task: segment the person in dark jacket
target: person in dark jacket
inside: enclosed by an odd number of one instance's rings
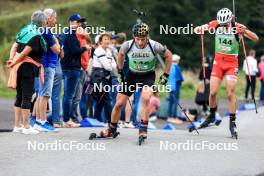
[[[65,123],[65,127],[77,127],[80,125],[75,123],[70,120],[70,116],[72,108],[72,103],[74,95],[80,78],[81,62],[81,55],[87,50],[89,50],[89,46],[87,45],[84,47],[80,47],[80,43],[76,35],[76,30],[84,19],[79,15],[79,14],[75,13],[70,16],[68,20],[69,24],[69,30],[65,32],[63,39],[64,51],[64,58],[65,59],[61,60],[61,65],[63,74],[64,86],[63,109],[63,120]]]

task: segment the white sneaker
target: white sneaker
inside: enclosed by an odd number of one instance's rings
[[[41,132],[45,132],[45,131],[44,127],[43,129],[40,123],[38,122],[36,122],[33,127],[33,129],[38,131]]]
[[[16,127],[16,125],[13,129],[13,132],[16,133],[21,133],[23,131],[24,127],[23,125],[20,127]]]
[[[118,127],[120,128],[124,128],[125,124],[124,126],[125,122],[121,121],[118,122]]]
[[[124,124],[124,128],[135,128],[135,127],[132,123],[132,122],[129,123],[125,122]]]
[[[150,122],[153,122],[157,120],[157,116],[153,115],[155,116],[151,116],[149,119]]]
[[[40,132],[36,130],[31,127],[30,128],[26,129],[28,128],[24,128],[22,132],[24,134],[37,134]]]

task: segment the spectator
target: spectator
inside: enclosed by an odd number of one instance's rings
[[[64,58],[64,54],[63,49],[62,49],[58,59],[56,64],[54,80],[53,84],[51,100],[52,100],[52,111],[50,115],[49,117],[48,115],[48,121],[56,128],[60,128],[62,127],[61,118],[60,120],[61,105],[61,101],[60,97],[61,95],[62,77],[62,71],[61,67],[60,60]],[[61,36],[57,36],[58,39],[61,46],[61,48],[63,47],[61,38],[59,37]]]
[[[81,65],[80,76],[80,80],[77,86],[76,93],[75,91],[72,105],[71,115],[73,122],[77,123],[77,124],[81,122],[79,121],[78,116],[78,106],[80,103],[83,91],[84,83],[85,83],[85,79],[87,75],[87,71],[90,55],[90,50],[88,50],[81,54]],[[92,43],[91,39],[89,35],[86,31],[86,20],[84,19],[82,19],[80,28],[79,26],[76,33],[77,37],[78,41],[79,39],[80,45],[81,47],[85,47],[88,43],[90,44]]]
[[[16,41],[13,45],[10,52],[10,58],[8,62],[8,65],[11,69],[8,85],[9,87],[16,88],[17,93],[16,100],[14,105],[15,117],[15,126],[12,132],[21,132],[24,134],[38,134],[39,132],[31,127],[29,120],[30,115],[31,101],[34,90],[34,80],[37,75],[38,77],[38,69],[41,65],[42,56],[46,49],[46,43],[40,34],[39,27],[45,27],[46,23],[46,17],[42,11],[38,10],[33,13],[31,17],[31,23],[25,27],[18,33],[16,37]],[[43,75],[41,74],[41,79],[43,84],[44,80]],[[23,121],[24,125],[21,124],[22,116],[24,117]]]
[[[151,108],[151,112],[150,116],[149,121],[153,121],[157,120],[157,113],[160,107],[159,92],[158,93],[157,91],[153,93],[153,95],[150,100]]]
[[[111,34],[105,33],[100,36],[99,41],[99,47],[94,51],[93,64],[91,80],[91,82],[95,87],[95,85],[105,87],[106,85],[111,86],[111,72],[113,71],[112,60],[114,59],[110,49],[109,48],[111,38]],[[95,92],[93,93],[97,96],[95,98],[97,103],[94,116],[95,118],[99,118],[100,122],[104,120],[100,119],[102,110],[104,106],[104,109],[107,123],[110,123],[111,112],[112,110],[109,92],[107,92],[100,90],[94,90]]]
[[[179,115],[177,110],[180,97],[180,90],[183,79],[182,72],[179,66],[180,56],[179,56],[175,54],[173,56],[173,63],[171,66],[170,74],[169,75],[168,86],[170,86],[171,92],[170,90],[169,97],[169,115],[168,122],[174,123],[177,124],[181,124],[184,122],[178,118],[178,114]]]
[[[203,69],[200,70],[198,87],[197,88],[195,99],[195,103],[198,105],[202,106],[202,111],[199,111],[199,115],[204,116],[204,117],[208,115],[209,115],[209,102],[210,84],[210,78],[212,70],[212,64],[211,60],[213,60],[209,57],[206,57],[205,60],[205,84],[204,86]]]
[[[264,99],[264,55],[262,55],[261,58],[261,62],[260,62],[258,67],[259,69],[259,76],[260,74],[259,78],[261,82],[260,95],[260,99],[263,103]]]
[[[112,35],[111,46],[114,46],[113,50],[112,48],[112,52],[114,56],[113,64],[112,62],[114,68],[115,68],[113,72],[112,73],[112,85],[116,85],[116,87],[111,92],[111,100],[112,108],[115,105],[116,101],[116,97],[118,92],[118,88],[117,85],[119,85],[118,78],[117,67],[116,62],[117,64],[117,56],[121,46],[126,40],[126,34],[124,33],[119,33],[115,35]],[[130,117],[129,118],[130,120]]]
[[[76,35],[76,30],[80,25],[82,20],[83,20],[79,14],[74,13],[70,16],[68,20],[69,24],[69,31],[63,36],[64,54],[64,59],[61,60],[61,63],[63,75],[64,85],[63,110],[63,115],[64,127],[78,127],[81,125],[75,123],[71,121],[71,117],[72,105],[73,100],[78,84],[80,80],[81,60],[81,55],[86,51],[90,49],[88,45],[81,47]]]
[[[94,116],[93,110],[94,104],[93,97],[91,94],[91,81],[92,69],[94,52],[97,47],[98,49],[99,43],[99,41],[100,35],[97,35],[94,40],[95,45],[92,46],[90,53],[90,57],[87,70],[87,74],[85,80],[85,82],[81,99],[80,104],[80,113],[84,121],[87,117],[87,114],[89,114],[88,116],[91,118],[95,117]]]
[[[90,84],[90,81],[92,69],[92,61],[91,57],[90,57],[87,70],[87,74],[85,79],[84,88],[83,86],[83,91],[80,103],[80,113],[82,117],[83,121],[84,120],[88,117],[93,118],[93,97],[86,91],[88,91],[87,89]]]
[[[111,37],[111,44],[109,48],[111,49],[112,54],[114,57],[114,59],[112,61],[112,65],[113,71],[112,69],[111,75],[112,85],[114,86],[110,93],[111,102],[112,108],[115,105],[117,93],[118,93],[118,84],[119,86],[118,77],[117,62],[117,58],[118,52],[117,43],[118,35],[112,34]]]
[[[248,101],[248,94],[250,87],[251,89],[251,93],[252,99],[255,94],[256,80],[256,76],[258,72],[257,61],[255,58],[255,50],[251,49],[247,58],[249,70],[249,73],[247,67],[246,60],[244,60],[243,65],[243,71],[245,72],[246,76],[246,83],[245,96],[245,100]],[[251,84],[248,76],[250,73],[252,82]]]
[[[56,22],[57,14],[56,16],[56,11],[52,9],[45,9],[44,12],[47,21],[47,25],[42,35],[47,44],[47,52],[44,53],[42,57],[42,63],[44,67],[44,84],[40,84],[39,97],[39,117],[37,117],[37,120],[34,126],[37,130],[47,132],[57,132],[58,130],[48,123],[46,119],[47,107],[48,101],[52,94],[52,90],[55,76],[56,68],[56,64],[58,60],[58,55],[60,54],[61,50],[60,45],[58,40],[52,33],[50,29],[50,28],[55,26]]]

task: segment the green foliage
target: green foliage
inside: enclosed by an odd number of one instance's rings
[[[160,25],[167,25],[171,27],[184,27],[188,24],[195,26],[207,23],[216,18],[217,11],[223,7],[227,7],[233,10],[232,1],[228,0],[176,0],[162,0],[158,1],[148,0],[128,0],[124,1],[118,0],[36,0],[23,0],[23,2],[18,0],[12,0],[4,2],[0,2],[0,58],[3,63],[9,56],[9,50],[17,32],[25,25],[30,22],[30,18],[31,14],[34,10],[48,8],[53,8],[57,10],[58,18],[58,22],[66,27],[68,17],[71,13],[76,12],[87,18],[89,24],[93,26],[105,26],[107,31],[114,30],[117,32],[126,32],[128,37],[131,38],[131,29],[137,18],[133,11],[135,9],[146,11],[147,15],[144,20],[150,27],[150,37],[155,40],[159,41],[164,44],[172,51],[181,55],[181,67],[190,69],[194,71],[201,67],[201,50],[200,37],[192,34],[187,35],[181,34],[182,35],[160,34]],[[250,29],[258,34],[260,41],[256,43],[246,40],[246,45],[248,50],[253,47],[257,50],[257,56],[263,55],[264,51],[263,44],[264,46],[264,2],[257,0],[236,0],[236,11],[237,21],[245,25]],[[195,95],[196,83],[191,81],[186,80],[183,84],[182,98],[193,98]],[[207,34],[205,36],[205,54],[214,56],[214,36]],[[239,96],[243,96],[244,86],[244,77],[242,74],[241,81],[238,85],[237,92]],[[225,89],[221,86],[219,97],[225,97]],[[240,65],[243,61],[243,52],[241,47],[240,52]],[[0,85],[6,84],[0,81]],[[189,76],[193,79],[195,77]]]
[[[0,86],[0,97],[8,98],[12,99],[15,98],[16,93],[15,90],[12,90],[6,87]]]

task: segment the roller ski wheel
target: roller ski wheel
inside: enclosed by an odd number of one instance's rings
[[[230,128],[231,138],[236,139],[237,141],[238,137],[238,133],[237,130],[236,123],[231,121],[230,124]]]
[[[140,126],[139,131],[138,145],[141,146],[142,144],[143,143],[144,143],[147,138],[147,132],[148,130],[147,125],[143,126],[144,125]]]
[[[141,146],[142,144],[143,143],[144,143],[147,138],[146,134],[141,134],[140,136],[139,134],[138,145]]]
[[[102,131],[99,136],[95,133],[91,133],[89,139],[90,140],[97,139],[112,138],[116,138],[119,134],[120,136],[120,132],[114,131],[115,132],[111,132],[109,131],[111,130],[107,129],[103,131]]]
[[[89,140],[93,140],[93,139],[97,138],[97,134],[95,133],[91,133],[89,137]]]
[[[194,125],[193,127],[192,125],[189,129],[189,132],[192,133],[195,129]]]

